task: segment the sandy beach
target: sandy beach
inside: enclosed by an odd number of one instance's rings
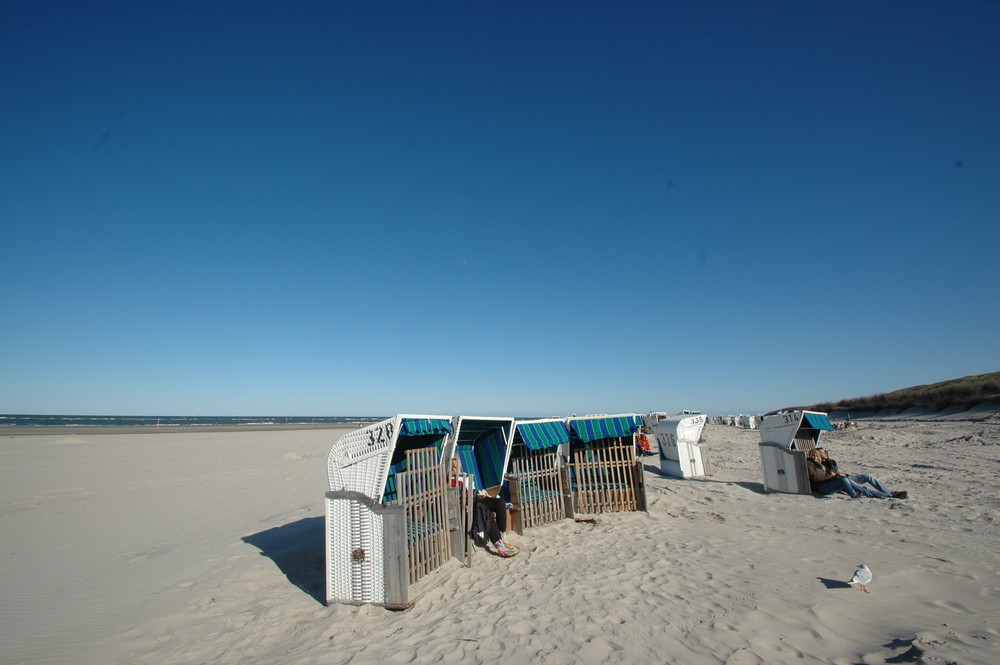
[[[985,664],[1000,663],[1000,418],[995,411],[859,420],[859,429],[825,433],[823,442],[845,472],[870,471],[895,489],[908,490],[907,501],[763,494],[756,431],[709,424],[705,431],[715,475],[686,480],[660,476],[655,456],[646,459],[649,512],[601,515],[594,524],[567,520],[512,536],[522,553],[508,560],[477,552],[472,568],[459,568],[406,612],[323,603],[323,506],[327,451],[344,430],[327,429],[97,433],[61,431],[34,435],[0,431],[0,574],[5,583],[0,615],[0,663],[30,665],[243,663],[336,664],[349,663],[595,663],[772,664],[812,662],[842,665],[895,662]],[[862,561],[875,573],[867,594],[844,583]]]

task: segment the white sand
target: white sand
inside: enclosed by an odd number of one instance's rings
[[[825,443],[845,471],[869,470],[895,488],[910,491],[909,501],[762,495],[756,432],[718,426],[705,428],[716,475],[702,481],[660,477],[653,457],[647,465],[649,513],[605,514],[595,525],[563,521],[512,537],[523,553],[510,560],[477,553],[473,568],[458,570],[404,613],[372,607],[323,606],[323,493],[326,488],[325,458],[337,430],[42,436],[0,436],[0,577],[2,581],[0,664],[350,663],[566,663],[899,663],[1000,663],[1000,422],[994,413],[979,421],[862,422],[860,431],[827,433]],[[875,572],[869,595],[842,584],[863,561]]]

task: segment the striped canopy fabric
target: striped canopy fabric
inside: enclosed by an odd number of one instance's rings
[[[382,499],[383,504],[392,503],[398,499],[396,483],[396,475],[406,470],[406,463],[405,459],[390,466]]]
[[[832,431],[834,428],[829,420],[827,415],[824,414],[808,413],[803,414],[811,427],[820,430]]]
[[[530,450],[539,450],[558,446],[570,442],[570,433],[564,421],[548,421],[533,423],[517,423],[516,427],[525,443]]]
[[[452,431],[450,420],[438,419],[416,418],[404,418],[401,423],[399,435],[404,436],[415,436],[431,434],[446,434]]]
[[[503,484],[503,468],[506,457],[506,436],[502,428],[496,428],[483,433],[472,444],[457,444],[455,454],[460,458],[463,471],[474,475],[476,489],[486,489]]]
[[[629,416],[621,416],[617,417],[601,417],[582,419],[570,419],[570,427],[574,436],[580,441],[587,442],[600,439],[630,436],[638,429],[634,418]]]

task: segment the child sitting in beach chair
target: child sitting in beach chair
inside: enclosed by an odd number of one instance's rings
[[[636,440],[637,455],[641,456],[649,456],[655,454],[651,451],[651,447],[647,436],[645,433],[641,433]]]
[[[489,496],[484,490],[476,490],[474,476],[462,476],[461,459],[456,455],[451,460],[452,485],[461,487],[466,491],[473,491],[473,517],[469,532],[475,543],[489,551],[488,543],[492,543],[496,554],[502,557],[511,557],[517,554],[517,549],[506,540],[507,511],[505,502],[501,498]],[[463,478],[468,478],[468,486],[463,482]]]

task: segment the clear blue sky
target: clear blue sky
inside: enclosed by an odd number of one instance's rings
[[[1000,3],[982,0],[693,1],[687,2],[347,2],[7,2],[0,28],[0,413],[332,415],[411,413],[532,415],[694,409],[715,413],[758,412],[1000,370]]]

